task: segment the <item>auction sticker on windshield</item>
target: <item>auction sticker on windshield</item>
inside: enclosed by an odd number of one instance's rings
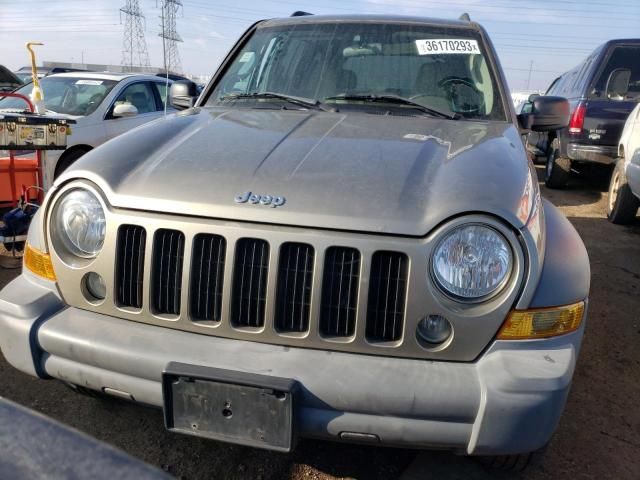
[[[74,83],[77,85],[100,85],[104,82],[102,80],[98,80],[80,79],[82,80],[78,80]]]
[[[470,39],[429,39],[427,40],[415,40],[416,46],[420,55],[447,54],[481,54],[477,41]]]

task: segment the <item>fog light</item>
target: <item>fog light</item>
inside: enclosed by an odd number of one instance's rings
[[[438,315],[429,315],[418,322],[417,330],[417,334],[420,339],[430,344],[437,345],[442,343],[448,339],[453,331],[450,322],[445,317]]]
[[[106,286],[102,277],[98,274],[94,272],[91,272],[84,276],[84,281],[87,292],[91,296],[90,300],[103,300],[106,295]]]

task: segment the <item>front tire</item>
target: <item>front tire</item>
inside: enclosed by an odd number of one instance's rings
[[[54,181],[60,175],[77,160],[82,156],[87,153],[91,149],[78,147],[70,151],[64,153],[60,158],[55,168],[54,175]]]
[[[619,158],[612,173],[609,188],[609,195],[607,205],[607,216],[610,221],[615,224],[629,224],[634,220],[639,206],[640,206],[640,201],[632,192],[627,182],[624,160]]]
[[[545,169],[545,185],[550,188],[556,189],[560,189],[565,187],[569,179],[571,167],[571,161],[569,158],[561,156],[559,139],[555,138],[549,147]]]

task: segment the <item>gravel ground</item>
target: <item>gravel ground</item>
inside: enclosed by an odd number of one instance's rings
[[[443,452],[428,452],[343,445],[326,442],[303,440],[293,454],[284,455],[170,434],[164,430],[161,411],[116,400],[94,399],[75,394],[58,382],[37,380],[14,370],[0,356],[0,395],[48,415],[122,449],[183,479],[325,479],[346,478],[369,479],[475,479],[498,478],[536,479],[552,478],[593,479],[607,478],[634,479],[640,478],[640,410],[637,403],[640,396],[640,245],[640,219],[631,227],[612,226],[605,218],[607,184],[593,175],[574,179],[569,189],[562,191],[543,191],[545,196],[560,207],[581,234],[591,257],[592,279],[589,321],[568,404],[556,434],[545,453],[536,459],[525,472],[514,476],[487,471],[473,460]],[[18,271],[0,269],[0,288],[12,279]]]

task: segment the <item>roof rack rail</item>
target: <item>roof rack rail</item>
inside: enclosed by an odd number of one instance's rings
[[[460,14],[459,20],[462,21],[471,22],[471,20],[469,14],[465,12],[461,16]]]
[[[308,12],[302,11],[294,11],[290,16],[290,17],[307,16],[313,15],[313,14]]]

